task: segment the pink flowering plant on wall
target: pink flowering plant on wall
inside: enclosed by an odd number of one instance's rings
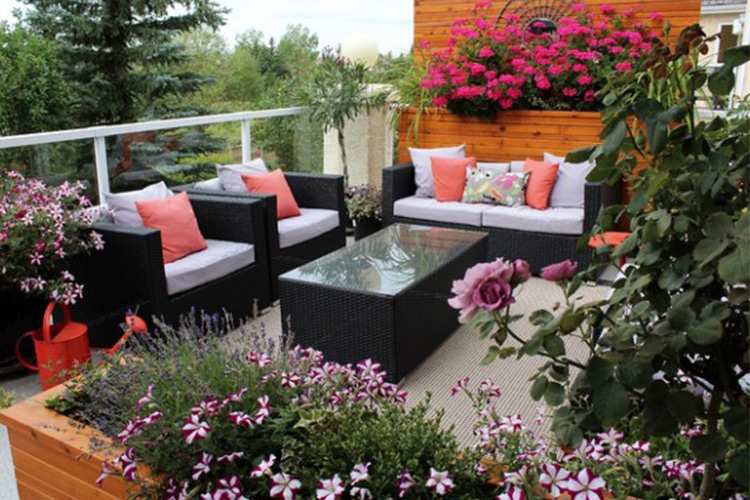
[[[7,171],[0,180],[0,285],[3,281],[16,284],[26,293],[40,295],[67,304],[73,304],[83,296],[83,286],[78,283],[65,265],[68,258],[82,252],[102,249],[104,242],[99,234],[87,228],[92,222],[93,215],[89,208],[91,203],[83,193],[85,187],[80,183],[64,182],[58,186],[49,186],[40,180],[24,178],[18,171]]]
[[[525,26],[517,16],[509,13],[499,24],[495,24],[496,15],[491,1],[476,3],[470,16],[454,21],[447,47],[433,52],[420,86],[429,91],[428,96],[434,106],[446,108],[457,115],[490,117],[504,109],[597,110],[602,105],[595,95],[612,76],[637,69],[656,41],[656,35],[647,25],[627,21],[636,13],[633,8],[618,14],[613,6],[603,5],[600,12],[592,13],[582,4],[573,5],[574,15],[560,19],[556,31],[534,33],[536,26]],[[661,17],[655,12],[650,18],[653,23],[661,23]]]

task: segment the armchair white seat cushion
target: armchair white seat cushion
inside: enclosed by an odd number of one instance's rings
[[[174,295],[213,281],[250,265],[255,262],[255,252],[254,245],[238,242],[206,239],[207,249],[189,255],[181,259],[165,265],[165,271],[168,295]]]
[[[423,198],[415,195],[397,200],[394,204],[394,215],[414,219],[419,219],[450,223],[470,225],[480,227],[483,212],[493,207],[493,205],[483,204],[472,204],[453,201],[447,202],[440,202],[433,198]]]
[[[499,206],[493,206],[482,213],[482,226],[509,229],[513,229],[533,232],[568,235],[583,235],[584,208],[551,208],[544,210],[537,210],[524,205],[514,206],[515,207]]]
[[[306,208],[300,207],[300,215],[292,217],[285,218],[278,221],[279,248],[287,248],[311,239],[339,227],[339,214],[337,210]]]

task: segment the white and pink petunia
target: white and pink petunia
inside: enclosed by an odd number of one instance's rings
[[[254,420],[250,416],[243,412],[239,411],[233,411],[227,415],[230,420],[235,424],[241,426],[249,428],[254,428],[255,424]]]
[[[272,476],[272,468],[275,462],[276,456],[271,453],[267,459],[262,459],[260,463],[254,468],[250,475],[254,478],[261,477],[264,475]]]
[[[397,486],[399,490],[399,498],[403,498],[407,495],[409,491],[416,483],[412,475],[407,471],[403,471],[399,476],[397,482]]]
[[[336,500],[340,498],[344,491],[343,482],[337,473],[330,479],[320,480],[319,486],[316,490],[316,498],[319,500]]]
[[[205,439],[208,434],[211,430],[211,428],[207,423],[200,420],[200,416],[196,414],[191,414],[189,418],[185,422],[185,424],[182,429],[183,436],[188,444],[192,444],[196,439],[199,440]]]
[[[522,488],[515,486],[510,486],[505,493],[498,495],[497,500],[525,500],[526,497]]]
[[[604,497],[604,491],[606,484],[602,478],[592,473],[588,469],[584,468],[568,479],[566,488],[570,495],[572,500],[602,500]]]
[[[246,358],[249,363],[256,365],[260,367],[264,367],[270,365],[274,360],[268,355],[264,353],[258,353],[250,350]]]
[[[223,463],[224,462],[234,462],[235,460],[240,458],[244,456],[244,452],[239,451],[241,452],[234,452],[227,454],[221,456],[217,458],[217,462]]]
[[[438,495],[442,496],[448,493],[453,488],[454,484],[447,471],[439,471],[431,467],[430,470],[430,476],[426,483],[427,487],[434,490]]]
[[[109,466],[109,462],[105,460],[106,461],[102,461],[101,468],[101,472],[100,476],[96,479],[95,483],[101,488],[104,480],[107,476],[111,474],[112,471]]]
[[[210,473],[211,468],[210,465],[214,458],[214,456],[203,451],[201,459],[193,466],[191,478],[194,480],[198,480],[202,475]]]
[[[357,486],[353,486],[350,490],[350,496],[352,499],[365,500],[370,500],[373,498],[372,494],[369,489]]]
[[[369,461],[365,463],[359,463],[354,466],[350,474],[351,484],[356,484],[360,482],[369,480],[369,468],[371,464]]]
[[[467,389],[470,380],[469,377],[464,377],[464,378],[457,381],[456,385],[451,388],[451,395],[454,396],[459,392]]]
[[[137,471],[137,467],[133,453],[134,453],[134,448],[129,448],[115,460],[115,464],[120,465],[122,469],[122,477],[127,481],[134,482],[136,479]]]
[[[155,383],[150,383],[144,396],[139,399],[136,404],[136,408],[140,408],[140,407],[153,402],[153,398],[152,394],[155,387]]]
[[[557,464],[550,463],[542,464],[542,472],[539,477],[539,484],[547,490],[556,498],[561,495],[567,487],[567,482],[571,474],[569,471]]]
[[[279,472],[271,477],[273,486],[271,488],[270,493],[272,498],[280,498],[284,500],[294,500],[297,491],[303,486],[300,481],[285,473]]]

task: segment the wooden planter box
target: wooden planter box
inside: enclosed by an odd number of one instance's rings
[[[111,440],[99,432],[44,407],[44,403],[49,397],[61,393],[64,389],[64,385],[59,385],[3,411],[0,415],[0,423],[7,426],[20,498],[38,500],[53,499],[57,500],[104,499],[124,499],[134,489],[119,477],[111,476],[105,479],[101,488],[95,482],[101,473],[102,460],[114,460],[124,449],[111,446]],[[92,452],[95,442],[107,450]]]
[[[442,110],[431,110],[421,115],[416,142],[413,131],[409,127],[416,113],[413,108],[402,114],[399,125],[399,162],[409,161],[408,147],[430,148],[457,145],[465,142],[467,156],[475,156],[481,161],[501,161],[524,160],[528,157],[541,160],[543,153],[547,152],[562,156],[571,150],[600,143],[599,135],[602,129],[601,114],[596,112],[550,111],[530,111],[512,110],[498,113],[493,119],[463,118]]]

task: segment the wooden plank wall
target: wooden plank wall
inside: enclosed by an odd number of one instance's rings
[[[475,156],[481,161],[500,161],[523,160],[527,158],[541,159],[544,151],[563,156],[569,151],[599,142],[601,123],[600,113],[594,112],[552,111],[527,111],[514,110],[499,113],[493,120],[474,118],[461,118],[446,111],[422,115],[419,127],[419,136],[415,145],[413,133],[399,133],[399,161],[409,161],[408,147],[432,148],[467,143],[467,156]],[[414,116],[415,110],[409,110],[400,117],[400,130],[406,131]]]
[[[453,21],[458,18],[467,16],[477,0],[415,0],[414,15],[414,41],[415,47],[419,47],[422,42],[428,42],[433,50],[444,48],[449,37],[449,32]],[[649,13],[654,12],[661,12],[672,26],[670,40],[674,41],[682,29],[691,24],[699,22],[700,16],[701,0],[670,1],[664,0],[644,0],[640,2],[633,2],[626,0],[586,0],[585,3],[591,11],[597,12],[602,4],[613,5],[619,13],[633,6],[636,10],[636,14],[632,22],[640,22],[649,23]],[[505,2],[496,0],[490,10],[492,14],[499,13]],[[663,26],[663,21],[657,24],[651,23],[660,33]]]

